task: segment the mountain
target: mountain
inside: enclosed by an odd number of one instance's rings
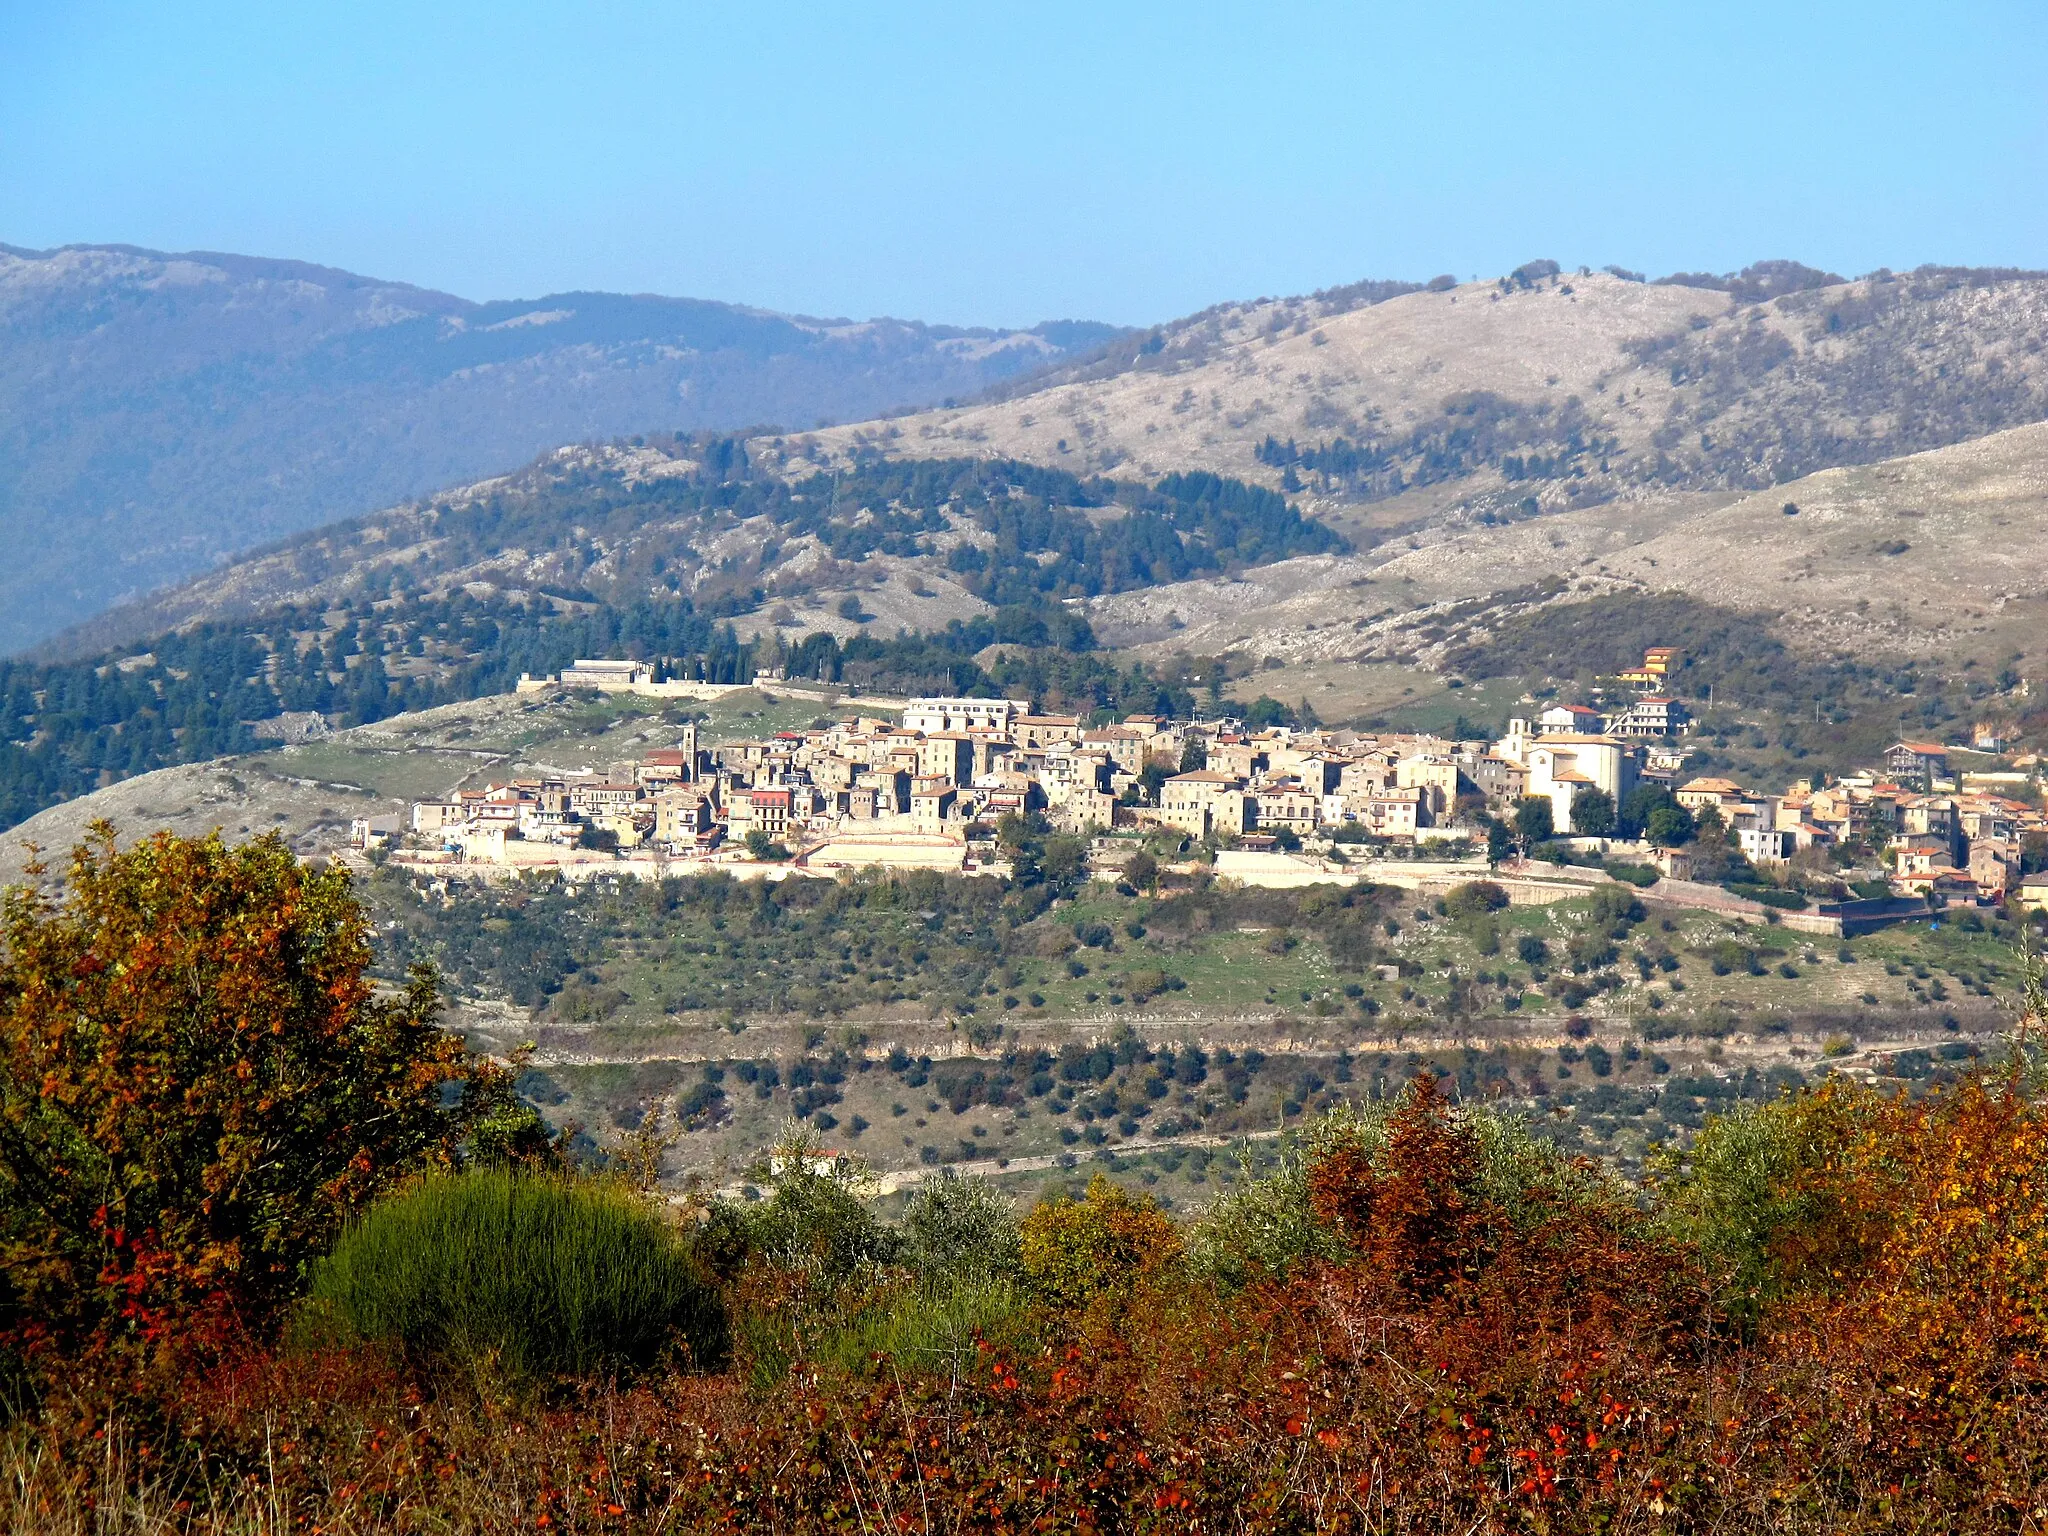
[[[660,433],[554,449],[517,471],[297,534],[70,629],[35,659],[0,663],[0,823],[148,768],[249,749],[281,710],[352,724],[496,691],[583,654],[658,654],[727,680],[772,664],[796,676],[911,692],[1013,689],[1091,709],[1180,710],[1198,686],[1304,701],[1324,719],[1366,719],[1439,706],[1444,719],[1621,666],[1647,643],[1685,647],[1691,693],[1757,701],[1787,753],[1805,718],[1826,750],[1853,755],[1884,731],[1938,732],[1978,715],[2044,728],[2033,699],[2048,655],[2048,379],[2041,362],[2048,279],[2025,273],[1933,271],[1848,281],[1786,263],[1653,283],[1536,263],[1492,285],[1376,284],[1220,311],[1065,357],[973,407],[800,434]]]
[[[1975,658],[1989,673],[2012,661],[2048,662],[2048,438],[2048,423],[2035,423],[1923,453],[1816,472],[1761,492],[1655,492],[1533,518],[1446,517],[1359,554],[1303,556],[1225,581],[1191,581],[1096,598],[1086,607],[1089,622],[1103,642],[1147,653],[1244,654],[1295,664],[1418,660],[1439,666],[1531,603],[1555,607],[1627,596],[1679,597],[1718,611],[1754,614],[1792,648],[1810,655],[1963,661]]]
[[[786,626],[835,636],[932,630],[1004,607],[1044,605],[1348,547],[1342,535],[1302,516],[1281,494],[1204,474],[1162,477],[1155,487],[982,458],[878,463],[792,480],[756,469],[736,438],[655,436],[637,442],[560,448],[519,471],[285,539],[198,578],[110,610],[50,641],[39,660],[88,658],[198,623],[240,623],[288,606],[313,612],[404,595],[440,602],[463,590],[567,609],[683,600],[703,612],[736,619],[743,634]]]
[[[2048,418],[2048,274],[1938,267],[1850,280],[1780,261],[1721,278],[1686,273],[1654,284],[1614,272],[1568,274],[1544,260],[1491,283],[1371,284],[1305,297],[1222,306],[1051,371],[999,399],[764,441],[759,450],[794,469],[860,458],[988,453],[1088,472],[1147,475],[1198,468],[1304,492],[1319,509],[1378,505],[1375,522],[1399,525],[1453,507],[1512,516],[1676,490],[1758,490],[1827,468],[1897,457]]]
[[[711,681],[747,681],[758,667],[900,693],[1014,687],[1083,707],[1157,713],[1186,707],[1187,667],[1167,678],[1103,661],[1071,604],[1098,595],[1350,547],[1275,491],[1200,473],[1147,483],[1088,480],[1018,462],[973,460],[878,463],[795,481],[755,470],[737,439],[708,436],[558,450],[519,473],[285,541],[208,578],[92,621],[42,658],[0,658],[0,828],[55,802],[163,766],[250,750],[279,734],[283,712],[357,724],[424,707],[510,691],[521,675],[555,672],[579,656],[655,655]],[[983,669],[984,653],[1001,644],[1037,653],[1001,676]]]
[[[774,422],[798,426],[973,395],[989,384],[1097,347],[1118,333],[1111,326],[1065,321],[1014,331],[800,317],[689,299],[579,293],[489,304],[298,262],[205,253],[172,255],[120,246],[75,246],[40,252],[0,246],[0,522],[16,551],[0,578],[0,652],[22,649],[115,603],[190,576],[249,548],[512,465],[565,442]]]

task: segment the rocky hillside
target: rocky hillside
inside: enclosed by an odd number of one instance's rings
[[[1919,657],[2002,665],[2016,657],[2048,665],[2048,479],[2048,423],[2038,423],[1928,452],[1816,473],[1761,492],[1652,493],[1530,519],[1447,516],[1360,554],[1305,556],[1227,581],[1192,581],[1095,599],[1089,620],[1103,642],[1148,652],[1238,653],[1295,663],[1443,659],[1488,627],[1496,598],[1509,608],[1627,594],[1676,594],[1724,611],[1756,613],[1785,643],[1809,655]]]
[[[636,444],[560,448],[520,471],[285,540],[195,580],[122,606],[68,632],[47,648],[54,657],[90,656],[199,621],[239,621],[289,604],[312,610],[403,591],[444,596],[466,587],[579,606],[688,598],[699,610],[737,619],[742,634],[781,627],[838,635],[936,629],[997,607],[1082,597],[1343,548],[1346,541],[1272,491],[1206,476],[1164,477],[1157,486],[1079,479],[1057,471],[971,459],[878,464],[790,481],[755,468],[734,439],[658,437]]]
[[[581,293],[488,304],[301,263],[212,254],[167,255],[124,247],[70,247],[44,253],[0,247],[0,519],[13,551],[0,581],[0,652],[20,649],[122,600],[189,576],[264,542],[505,468],[562,443],[651,432],[842,420],[975,394],[989,384],[1097,346],[1116,332],[1109,326],[1061,322],[1018,333],[885,321],[817,320],[694,300]]]
[[[1789,263],[1767,263],[1723,279],[1691,275],[1650,284],[1616,272],[1567,274],[1542,261],[1490,284],[1385,285],[1222,307],[1125,344],[1112,367],[1098,357],[1007,398],[769,441],[761,449],[796,467],[857,458],[985,452],[1086,472],[1150,475],[1193,466],[1307,493],[1326,505],[1393,502],[1420,516],[1453,506],[1500,515],[1583,506],[1671,490],[1760,489],[1837,465],[1865,464],[2048,418],[2048,274],[1933,268],[1848,281]]]

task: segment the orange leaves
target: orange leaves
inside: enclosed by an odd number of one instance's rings
[[[1365,1149],[1349,1141],[1333,1147],[1315,1161],[1309,1172],[1308,1184],[1311,1207],[1317,1218],[1355,1246],[1361,1245],[1370,1231],[1379,1178]]]
[[[121,852],[104,824],[75,852],[63,901],[16,890],[0,909],[0,1188],[32,1192],[48,1221],[0,1226],[0,1263],[19,1282],[0,1316],[0,1333],[32,1317],[65,1335],[141,1336],[131,1309],[95,1292],[144,1286],[152,1318],[205,1309],[221,1284],[247,1320],[260,1321],[293,1292],[304,1264],[358,1204],[408,1169],[448,1159],[480,1104],[510,1101],[509,1090],[436,1026],[438,990],[425,975],[394,1001],[370,996],[368,928],[345,873],[306,871],[275,837],[240,846],[159,835]],[[109,1245],[108,1230],[149,1231],[159,1257],[138,1268]],[[452,1114],[442,1106],[443,1084],[465,1084],[464,1108]],[[120,1287],[95,1281],[119,1257]]]

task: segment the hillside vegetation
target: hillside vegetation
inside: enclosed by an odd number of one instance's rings
[[[2039,677],[2048,659],[2048,581],[2034,552],[2048,543],[2048,427],[2037,423],[1909,457],[1822,471],[1763,492],[1650,496],[1548,514],[1528,509],[1446,515],[1357,555],[1304,557],[1223,582],[1190,581],[1091,601],[1088,618],[1102,640],[1152,658],[1177,653],[1266,657],[1301,668],[1400,661],[1452,672],[1458,655],[1534,605],[1571,606],[1602,599],[1655,600],[1741,618],[1810,665],[1892,666],[1909,662],[1959,682],[2014,674],[2003,687],[2008,711],[2029,708],[2015,691],[2020,677]],[[1689,643],[1682,633],[1582,627],[1609,672],[1632,645]],[[1592,675],[1554,660],[1515,669],[1522,676]],[[1285,676],[1269,682],[1275,690],[1300,684]]]
[[[161,838],[130,852],[81,848],[67,899],[9,896],[0,1013],[0,1351],[12,1392],[0,1448],[0,1517],[19,1530],[518,1529],[577,1531],[1297,1530],[2012,1531],[2048,1487],[2041,1371],[2048,1114],[2029,1036],[1931,1091],[1892,1093],[1838,1078],[1758,1103],[1730,1096],[1640,1181],[1575,1155],[1420,1062],[1404,1086],[1377,1079],[1257,1155],[1247,1145],[1215,1198],[1183,1219],[1102,1166],[1021,1212],[980,1179],[941,1176],[890,1211],[860,1166],[793,1125],[751,1169],[752,1191],[654,1199],[649,1174],[663,1139],[635,1128],[596,1163],[507,1098],[508,1073],[436,1026],[431,973],[389,998],[368,984],[365,914],[338,873],[307,873],[274,839],[241,850]],[[1232,1089],[1240,1063],[1124,1041],[1038,1066],[1063,1092],[1141,1067],[1147,1097]],[[2038,960],[2026,961],[2021,1026],[2048,1013]]]
[[[1026,465],[956,461],[879,465],[795,483],[752,472],[730,439],[689,446],[557,455],[519,477],[299,541],[130,616],[177,627],[76,661],[0,661],[0,825],[119,777],[253,749],[261,723],[289,710],[351,725],[511,689],[522,674],[554,673],[578,656],[668,657],[706,681],[744,682],[771,659],[793,676],[923,692],[1016,686],[1056,703],[1178,708],[1143,668],[1120,668],[1092,656],[1093,637],[1065,600],[1347,546],[1277,493],[1204,474],[1165,477],[1157,486],[1075,477]],[[995,644],[1015,645],[1023,658],[989,672],[978,658]],[[877,622],[887,592],[899,595],[899,623]]]

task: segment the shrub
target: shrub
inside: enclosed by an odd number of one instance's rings
[[[949,1171],[923,1184],[908,1202],[902,1222],[903,1259],[926,1284],[992,1280],[1014,1275],[1019,1263],[1019,1227],[1007,1201],[982,1178],[963,1178]]]
[[[1457,885],[1444,898],[1445,915],[1453,918],[1463,918],[1480,916],[1502,909],[1509,904],[1508,892],[1495,881],[1476,880]]]
[[[377,1205],[351,1226],[313,1275],[313,1296],[320,1309],[352,1334],[394,1343],[415,1361],[445,1364],[492,1361],[515,1379],[620,1373],[654,1364],[680,1348],[694,1364],[717,1365],[726,1351],[723,1309],[679,1238],[653,1210],[623,1188],[593,1180],[481,1171],[434,1179]]]
[[[895,1242],[857,1190],[862,1171],[858,1159],[825,1157],[822,1139],[808,1124],[788,1124],[770,1155],[772,1197],[755,1205],[720,1200],[711,1207],[700,1241],[701,1252],[720,1278],[733,1279],[752,1257],[808,1276],[825,1290],[894,1257]],[[928,1145],[920,1149],[921,1161],[935,1165],[943,1159],[937,1148]]]
[[[1594,890],[1590,904],[1589,919],[1594,923],[1611,927],[1617,937],[1630,926],[1643,920],[1645,909],[1632,890],[1619,885],[1608,885]]]
[[[1141,1277],[1161,1271],[1181,1256],[1181,1240],[1174,1226],[1149,1197],[1135,1195],[1097,1173],[1080,1202],[1062,1197],[1035,1209],[1021,1227],[1021,1261],[1034,1291],[1056,1306],[1080,1307],[1101,1296],[1124,1297]]]
[[[1261,1279],[1284,1280],[1296,1265],[1309,1259],[1338,1260],[1346,1249],[1336,1230],[1320,1219],[1311,1202],[1310,1170],[1323,1159],[1338,1154],[1376,1156],[1385,1142],[1385,1105],[1364,1106],[1341,1105],[1282,1141],[1277,1168],[1263,1177],[1254,1177],[1248,1147],[1240,1151],[1240,1180],[1210,1205],[1188,1234],[1189,1263],[1194,1273],[1226,1289],[1238,1289]]]
[[[889,1305],[860,1313],[828,1342],[826,1356],[843,1369],[853,1371],[878,1354],[909,1368],[942,1371],[957,1377],[972,1369],[977,1355],[990,1339],[1016,1333],[1029,1310],[1028,1299],[1011,1278],[987,1278],[935,1291],[921,1288],[894,1297]]]
[[[1773,886],[1753,883],[1736,883],[1729,888],[1737,894],[1756,901],[1770,909],[1796,911],[1806,909],[1809,904],[1808,899],[1800,893]]]
[[[298,1291],[305,1268],[358,1208],[421,1167],[453,1166],[465,1153],[499,1159],[545,1154],[549,1146],[534,1111],[513,1096],[511,1074],[467,1054],[459,1038],[438,1028],[440,993],[431,972],[416,972],[406,992],[381,999],[370,988],[368,924],[345,871],[308,871],[274,834],[237,846],[160,834],[123,852],[103,821],[74,853],[62,902],[24,887],[7,892],[0,913],[6,959],[0,970],[0,1329],[27,1346],[95,1340],[172,1341],[205,1314],[263,1328]]]

